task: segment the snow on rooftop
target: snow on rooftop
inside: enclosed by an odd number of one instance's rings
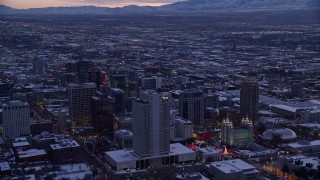
[[[13,147],[17,147],[26,146],[30,145],[28,141],[23,141],[19,142],[14,142],[12,143]]]
[[[306,166],[307,163],[313,164],[312,170],[313,169],[317,169],[317,167],[320,162],[319,158],[317,157],[311,157],[313,156],[308,157],[303,155],[299,155],[295,156],[281,156],[284,157],[287,159],[293,160],[299,160],[303,163],[302,164],[298,166]],[[294,161],[292,162],[294,165]]]
[[[107,155],[113,159],[113,160],[117,162],[121,162],[134,161],[139,159],[140,157],[138,155],[134,154],[133,150],[118,150],[116,151],[110,151],[106,152],[106,156]]]
[[[58,175],[53,179],[61,180],[59,179],[84,179],[86,175],[91,175],[92,173],[92,171],[88,165],[84,163],[80,163],[78,164],[70,164],[60,165],[61,170],[57,172],[54,172]]]
[[[25,137],[17,137],[19,138],[15,138],[13,142],[16,142],[27,141],[27,138]]]
[[[215,162],[211,163],[211,166],[213,166],[221,171],[223,171],[225,173],[233,173],[237,172],[253,170],[253,171],[257,169],[253,166],[239,159],[233,159],[231,160]]]
[[[141,159],[141,158],[139,155],[135,154],[133,150],[118,150],[116,151],[111,151],[105,152],[106,155],[110,157],[116,162],[120,162],[135,161]],[[170,144],[170,153],[166,155],[159,155],[159,157],[162,156],[183,155],[182,154],[196,153],[194,151],[187,147],[179,143],[172,143],[174,144]]]
[[[306,147],[311,146],[315,146],[320,145],[320,140],[314,140],[312,141],[303,141],[295,142],[288,144],[289,147],[294,148]]]
[[[279,104],[281,105],[270,105],[277,108],[286,110],[292,112],[296,112],[298,108],[293,107],[285,105]]]
[[[7,171],[11,170],[11,168],[8,162],[0,162],[0,171]]]
[[[25,158],[44,155],[48,154],[44,151],[46,150],[40,149],[28,149],[30,150],[23,151],[19,150],[21,151],[18,150],[18,152],[17,150],[19,158]]]
[[[174,144],[170,144],[170,155],[177,155],[181,154],[194,153],[194,151],[189,148],[185,146],[180,143],[172,143]]]
[[[210,180],[201,174],[202,173],[196,172],[192,172],[194,173],[179,174],[176,176],[176,179],[183,180],[190,180],[188,179],[197,180]]]
[[[318,123],[306,123],[302,124],[298,124],[298,125],[310,128],[316,129],[320,129],[320,124]]]
[[[80,146],[75,140],[65,139],[64,139],[58,144],[53,144],[49,146],[54,150],[69,148],[81,147]]]

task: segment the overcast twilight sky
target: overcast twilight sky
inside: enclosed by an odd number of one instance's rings
[[[120,7],[128,5],[150,6],[158,6],[175,2],[180,1],[184,1],[182,0],[0,0],[0,4],[15,8],[22,9],[32,8],[49,7],[70,6],[94,6],[113,7]]]

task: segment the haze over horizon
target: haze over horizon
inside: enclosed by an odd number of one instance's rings
[[[121,7],[130,5],[147,6],[159,6],[172,3],[179,1],[184,1],[182,0],[48,0],[44,1],[34,0],[1,0],[0,5],[3,5],[18,9],[39,8],[51,7],[72,6],[88,6],[109,7]]]

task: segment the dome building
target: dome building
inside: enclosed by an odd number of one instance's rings
[[[263,132],[261,136],[262,139],[266,141],[272,141],[276,143],[281,143],[290,142],[294,141],[297,137],[296,133],[290,129],[288,128],[272,128],[274,129],[269,129]]]

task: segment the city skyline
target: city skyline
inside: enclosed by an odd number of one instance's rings
[[[320,179],[320,71],[320,38],[319,0],[302,0],[293,2],[288,0],[189,0],[158,7],[144,7],[132,6],[120,8],[97,7],[93,6],[27,9],[15,9],[0,5],[0,143],[0,179],[147,179],[172,180],[200,179],[233,180]],[[37,5],[46,5],[50,2],[69,4],[103,6],[108,0],[47,0]],[[174,0],[109,0],[109,3],[166,3]],[[24,2],[21,0],[2,0],[0,4],[12,2]]]
[[[176,2],[180,1],[178,0],[92,0],[94,1],[86,0],[48,0],[44,1],[32,0],[3,0],[0,4],[1,5],[3,5],[18,9],[40,8],[51,7],[69,7],[88,6],[107,7],[111,7],[111,8],[127,6],[131,5],[144,6],[159,6]]]

